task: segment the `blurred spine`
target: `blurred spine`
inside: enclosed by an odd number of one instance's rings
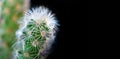
[[[15,37],[15,31],[16,31],[18,27],[17,22],[18,18],[19,20],[22,15],[25,9],[26,11],[26,8],[24,6],[25,2],[24,4],[24,0],[0,0],[0,59],[11,59],[12,54],[12,50],[13,50],[11,47],[16,40]],[[30,0],[26,0],[26,2],[28,1]],[[27,4],[29,4],[28,2]]]
[[[1,19],[2,9],[2,0],[0,0],[0,21],[1,23]]]

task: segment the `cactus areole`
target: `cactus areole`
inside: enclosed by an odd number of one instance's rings
[[[13,46],[14,50],[13,55],[13,59],[43,59],[50,53],[48,52],[51,46],[55,39],[55,35],[57,28],[58,24],[56,19],[55,17],[47,8],[43,7],[37,7],[39,8],[34,8],[30,10],[28,10],[25,14],[21,19],[21,20],[18,21],[19,25],[19,29],[16,32],[17,41],[16,42]]]

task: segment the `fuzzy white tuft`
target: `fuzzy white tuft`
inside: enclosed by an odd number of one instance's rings
[[[57,25],[59,25],[57,22],[56,17],[55,19],[54,14],[50,13],[52,12],[48,10],[48,9],[44,7],[40,7],[38,8],[34,8],[31,10],[29,10],[27,11],[22,19],[22,20],[19,21],[20,26],[18,31],[16,33],[17,38],[19,39],[22,34],[23,29],[27,27],[26,26],[29,24],[27,23],[32,21],[30,20],[33,19],[35,21],[40,23],[42,21],[46,21],[47,26],[50,30],[52,35],[53,33],[54,35],[55,30],[57,30]]]

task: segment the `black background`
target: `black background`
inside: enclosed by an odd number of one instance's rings
[[[52,53],[48,56],[48,59],[71,59],[69,58],[73,59],[77,59],[76,58],[77,54],[73,54],[76,53],[75,51],[77,48],[76,49],[74,43],[76,43],[76,41],[78,38],[77,39],[77,35],[76,33],[80,34],[76,31],[78,31],[78,25],[77,27],[78,23],[78,17],[81,17],[79,16],[78,16],[78,12],[76,11],[79,11],[78,8],[77,2],[76,4],[74,1],[70,0],[31,0],[31,8],[34,7],[39,7],[41,5],[46,7],[50,9],[51,11],[52,9],[53,14],[54,12],[58,20],[60,25],[59,27],[59,31],[56,38],[56,42],[53,46],[54,48],[52,49],[54,49]],[[76,55],[76,56],[73,57],[73,55]]]

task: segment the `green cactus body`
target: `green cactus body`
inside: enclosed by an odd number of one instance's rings
[[[43,7],[38,7],[40,8],[37,8],[30,10],[24,15],[23,19],[19,21],[20,26],[19,27],[18,31],[16,33],[17,38],[17,42],[13,45],[14,50],[13,55],[14,55],[14,59],[41,59],[46,58],[45,54],[46,56],[49,52],[47,51],[49,50],[51,45],[52,45],[52,42],[54,41],[55,33],[56,29],[57,31],[57,23],[55,19],[51,13],[48,9]]]
[[[0,0],[0,9],[1,7],[0,15],[1,13],[0,18],[0,59],[10,59],[12,54],[11,51],[12,53],[12,48],[11,47],[13,44],[15,40],[15,31],[17,30],[18,26],[16,22],[16,20],[17,20],[22,16],[23,12],[23,0]]]
[[[21,38],[22,40],[23,38],[25,42],[24,45],[24,50],[18,50],[19,54],[19,55],[18,59],[23,59],[21,58],[26,59],[35,59],[33,58],[37,59],[35,58],[40,58],[40,51],[43,47],[44,42],[45,44],[46,38],[45,36],[46,34],[49,30],[47,26],[46,28],[46,24],[47,23],[43,22],[40,24],[38,26],[38,23],[37,25],[35,21],[31,19],[31,21],[32,21],[34,22],[29,22],[29,23],[25,29],[23,30],[23,34]]]

